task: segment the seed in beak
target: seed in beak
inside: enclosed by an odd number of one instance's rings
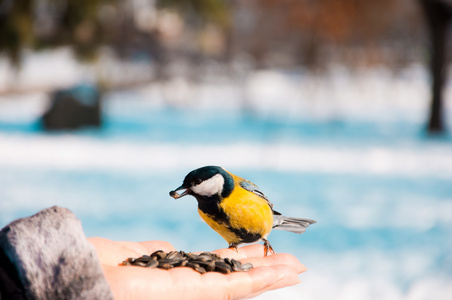
[[[189,194],[190,189],[186,189],[182,192],[184,193],[178,194],[177,191],[180,190],[185,189],[182,187],[180,187],[172,191],[170,191],[169,195],[175,199],[176,199],[180,198]]]
[[[180,196],[175,190],[174,191],[170,191],[169,195],[175,199],[178,199]]]

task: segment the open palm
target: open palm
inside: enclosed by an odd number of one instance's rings
[[[264,250],[262,245],[252,245],[239,248],[238,253],[229,249],[220,249],[213,252],[225,257],[233,258],[246,263],[252,263],[254,268],[246,272],[236,272],[226,275],[214,272],[209,272],[202,275],[189,268],[175,268],[168,270],[152,269],[130,266],[119,266],[119,263],[129,257],[139,257],[145,254],[149,254],[157,250],[171,251],[176,249],[170,244],[162,241],[132,242],[117,242],[101,238],[88,238],[95,247],[103,268],[105,276],[117,300],[126,299],[238,299],[254,297],[266,291],[281,288],[299,283],[298,275],[307,269],[293,256],[289,254],[277,254],[264,257]]]

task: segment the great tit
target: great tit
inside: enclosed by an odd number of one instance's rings
[[[264,250],[267,257],[268,252],[275,253],[267,238],[272,229],[284,230],[300,234],[304,232],[309,225],[317,222],[310,219],[286,217],[273,209],[273,205],[254,183],[233,174],[218,166],[205,166],[192,171],[186,175],[182,185],[169,193],[171,197],[177,199],[187,195],[193,195],[198,202],[198,213],[205,222],[228,242],[230,248],[238,251],[237,246],[243,243],[252,243],[260,240],[264,241]],[[180,190],[184,190],[180,195],[176,192]]]

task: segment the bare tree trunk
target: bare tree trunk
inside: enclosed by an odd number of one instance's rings
[[[443,89],[446,77],[447,65],[446,46],[447,48],[447,34],[452,14],[452,2],[445,0],[420,0],[426,19],[429,31],[430,45],[430,70],[432,81],[431,88],[432,96],[430,110],[430,115],[428,123],[428,131],[431,133],[439,133],[445,131],[443,111]]]

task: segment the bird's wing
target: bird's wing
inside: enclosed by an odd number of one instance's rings
[[[268,204],[273,211],[273,205],[265,195],[264,193],[259,190],[258,186],[251,182],[247,180],[244,180],[240,182],[240,186],[246,190],[247,190],[257,195],[265,200]]]

